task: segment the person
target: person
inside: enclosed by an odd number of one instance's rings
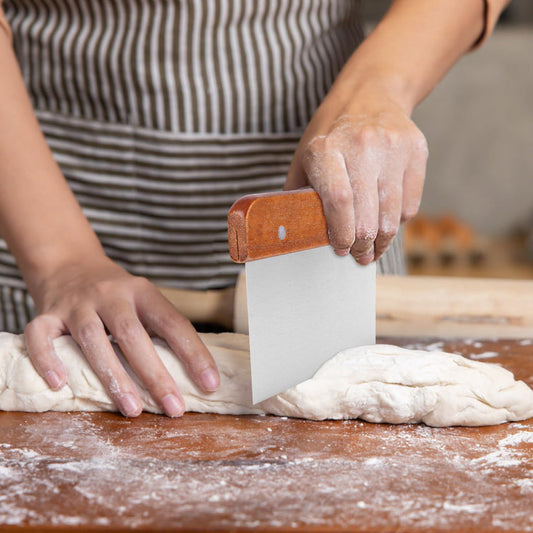
[[[401,221],[414,217],[421,200],[427,154],[426,140],[409,115],[460,56],[487,39],[506,0],[395,0],[381,22],[364,40],[358,0],[219,0],[41,0],[4,0],[0,36],[0,227],[0,329],[25,332],[28,351],[36,370],[54,390],[65,385],[66,372],[54,351],[53,338],[71,333],[123,415],[137,416],[142,408],[135,385],[114,353],[107,334],[114,336],[130,365],[168,416],[180,416],[185,408],[178,389],[155,352],[149,335],[163,337],[183,362],[193,381],[205,391],[215,391],[220,383],[215,363],[192,326],[160,293],[154,284],[197,289],[224,287],[234,283],[239,267],[231,263],[227,251],[226,214],[233,201],[243,194],[312,186],[322,199],[332,246],[339,255],[351,253],[361,265],[378,260],[382,272],[395,272],[401,267],[401,246],[394,239]]]

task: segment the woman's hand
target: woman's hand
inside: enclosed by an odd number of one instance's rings
[[[0,231],[15,257],[40,314],[26,328],[26,343],[35,368],[54,390],[60,388],[66,383],[66,371],[54,351],[53,339],[71,333],[119,409],[128,417],[140,414],[142,407],[136,387],[116,356],[108,339],[107,332],[112,334],[135,373],[146,385],[153,398],[169,416],[180,416],[184,411],[184,403],[174,381],[160,360],[149,337],[149,332],[162,337],[184,363],[193,381],[205,391],[214,391],[219,386],[219,375],[214,361],[192,326],[147,280],[132,276],[106,257],[95,234],[63,177],[46,143],[34,114],[9,40],[4,32],[0,31],[0,102],[10,102],[0,108]]]
[[[422,194],[427,157],[427,146],[424,136],[409,117],[409,112],[393,99],[388,92],[377,88],[354,90],[338,82],[325,99],[308,126],[299,144],[284,189],[292,189],[311,185],[321,197],[328,226],[330,242],[338,255],[352,254],[360,264],[367,264],[377,259],[387,250],[398,230],[401,221],[409,220],[417,213]]]
[[[66,383],[66,372],[53,347],[53,339],[70,333],[80,346],[92,367],[122,413],[127,416],[138,416],[142,410],[142,404],[134,383],[113,351],[107,332],[112,334],[135,373],[146,385],[152,396],[168,416],[182,416],[185,406],[176,384],[157,355],[149,335],[151,333],[163,338],[184,363],[193,381],[204,391],[215,391],[219,385],[219,376],[214,360],[189,321],[184,317],[163,297],[155,286],[145,279],[132,276],[102,254],[65,265],[37,283],[32,283],[32,294],[40,314],[27,325],[25,332],[29,354],[37,370],[53,389],[59,389]]]
[[[390,244],[402,220],[412,218],[417,212],[421,198],[427,157],[427,146],[423,135],[409,118],[414,107],[420,103],[459,58],[485,35],[507,1],[494,2],[487,18],[486,2],[475,0],[454,3],[444,0],[424,1],[394,0],[385,16],[347,61],[330,91],[308,126],[297,149],[285,188],[292,189],[311,184],[322,198],[332,245],[340,255],[351,252],[360,263],[366,264],[380,257]]]

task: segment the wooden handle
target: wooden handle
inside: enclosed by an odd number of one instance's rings
[[[317,193],[310,189],[294,191],[251,195],[245,196],[236,201],[231,208],[228,215],[228,236],[230,255],[233,260],[238,263],[324,246],[330,243],[321,201]]]

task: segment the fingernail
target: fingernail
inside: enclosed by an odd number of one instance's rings
[[[345,248],[347,249],[336,249],[335,252],[338,256],[345,256],[349,254],[350,252],[350,248]]]
[[[373,254],[369,254],[360,257],[356,260],[362,265],[365,266],[371,263],[374,258]]]
[[[121,410],[124,415],[130,417],[136,416],[139,412],[139,406],[133,395],[129,394],[125,394],[120,397]]]
[[[218,388],[220,383],[218,374],[212,369],[210,368],[204,371],[201,375],[201,379],[204,386],[206,390],[210,391],[214,391]]]
[[[61,381],[58,375],[55,371],[51,370],[45,373],[46,380],[52,389],[59,389],[61,385]]]
[[[169,394],[161,399],[162,406],[166,414],[171,417],[177,417],[182,416],[184,412],[184,408],[182,404],[175,395]]]

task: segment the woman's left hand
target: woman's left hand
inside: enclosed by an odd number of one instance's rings
[[[367,264],[379,258],[387,249],[398,231],[400,222],[411,219],[417,213],[421,199],[428,153],[425,137],[409,117],[410,110],[406,109],[391,96],[392,92],[377,88],[352,91],[338,85],[334,86],[310,122],[297,148],[284,189],[289,190],[311,185],[321,197],[328,226],[330,242],[338,255],[352,254],[360,264]]]

